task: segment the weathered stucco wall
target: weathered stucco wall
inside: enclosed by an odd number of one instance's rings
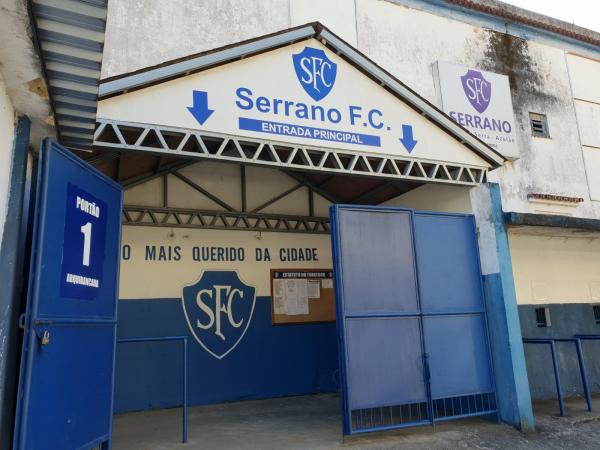
[[[2,239],[6,217],[11,166],[13,147],[15,120],[15,113],[6,89],[2,75],[0,72],[0,243]]]
[[[105,78],[294,26],[314,20],[320,21],[429,100],[439,105],[434,82],[432,64],[439,59],[508,75],[510,81],[521,157],[490,174],[490,179],[501,183],[504,209],[508,211],[535,212],[527,197],[531,192],[584,198],[572,211],[573,216],[600,218],[600,201],[592,201],[587,179],[596,173],[593,164],[598,158],[594,150],[582,149],[565,48],[572,50],[573,43],[563,46],[549,43],[544,37],[527,41],[515,36],[473,25],[444,13],[440,9],[429,12],[399,4],[408,2],[376,0],[337,0],[328,2],[293,0],[269,0],[258,2],[244,2],[240,0],[224,0],[217,2],[199,2],[183,0],[175,7],[172,3],[155,0],[110,0],[103,73]],[[551,139],[532,138],[528,112],[547,114]],[[592,197],[597,198],[599,189],[592,185]],[[584,150],[588,162],[587,175],[584,163]],[[580,127],[590,123],[580,121]]]

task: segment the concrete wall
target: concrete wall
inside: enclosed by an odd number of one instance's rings
[[[573,237],[554,235],[525,234],[526,230],[509,232],[510,247],[518,304],[555,304],[600,302],[600,237]]]
[[[598,84],[589,80],[598,80],[600,76],[600,59],[585,57],[571,53],[566,56],[571,80],[580,137],[582,146],[587,177],[591,200],[600,202],[600,128],[598,124],[600,120],[600,90]]]
[[[519,305],[519,313],[522,333],[525,338],[560,338],[577,334],[600,334],[600,325],[595,322],[592,305],[588,303],[579,303],[557,304],[550,303],[531,305]],[[525,351],[530,389],[533,399],[544,399],[557,397],[550,350],[549,346],[536,344],[525,344]],[[558,363],[562,389],[564,396],[583,395],[583,391],[576,351],[574,342],[558,342],[556,346]],[[590,390],[594,393],[600,393],[600,341],[583,341],[582,345]],[[548,327],[537,327],[535,312],[537,307],[548,307],[552,325]]]
[[[188,399],[193,405],[246,399],[336,391],[338,387],[337,343],[334,323],[306,324],[273,326],[271,313],[270,268],[307,268],[332,269],[330,238],[328,234],[307,234],[124,226],[122,236],[123,256],[120,269],[119,317],[118,330],[119,337],[188,335]],[[224,331],[223,345],[235,347],[222,359],[215,359],[192,335],[182,307],[182,289],[198,280],[206,270],[236,271],[243,283],[255,288],[256,301],[250,318],[243,316],[250,324],[237,345],[233,336]],[[176,344],[120,344],[117,354],[115,405],[116,412],[175,406],[180,404],[181,380],[180,374],[181,350]],[[165,200],[170,207],[225,211],[223,207],[172,175],[167,175],[167,199],[163,189],[164,178],[155,179],[125,191],[125,205],[162,206]],[[205,162],[189,166],[178,172],[237,209],[241,209],[241,171],[239,165]],[[278,170],[247,166],[245,174],[248,211],[256,208],[298,183]],[[308,191],[303,187],[262,209],[266,213],[308,215]],[[244,249],[244,259],[235,261],[199,260],[193,249],[213,247]],[[314,248],[318,259],[314,261],[281,261],[281,248]],[[314,211],[316,216],[328,216],[329,202],[315,194]],[[166,249],[166,258],[148,257],[147,246]],[[256,251],[270,249],[271,261],[255,259]]]
[[[435,3],[412,0],[338,0],[325,2],[296,0],[271,0],[260,2],[229,0],[200,3],[190,0],[173,3],[154,0],[110,0],[103,77],[109,77],[294,26],[312,20],[319,20],[366,55],[434,104],[440,106],[433,75],[433,63],[442,60],[507,75],[510,81],[512,101],[517,125],[520,158],[490,173],[489,179],[500,184],[504,211],[557,213],[600,219],[600,155],[600,137],[596,126],[600,112],[600,93],[596,84],[589,81],[598,78],[600,51],[574,41],[469,13]],[[530,328],[530,305],[552,303],[565,326],[580,313],[571,312],[579,303],[582,322],[594,297],[599,249],[597,243],[580,240],[548,241],[541,237],[516,237],[511,235],[511,251],[524,336],[539,331]],[[424,186],[387,203],[403,206],[437,210],[470,211],[470,203],[459,188]],[[569,205],[549,203],[542,205],[527,199],[532,192],[582,198],[581,202]],[[551,138],[533,138],[529,120],[529,112],[546,114]],[[530,380],[546,379],[548,372],[536,359],[545,357],[542,350],[526,350],[537,353],[529,362]],[[531,386],[537,397],[549,394],[548,385]],[[282,202],[276,209],[287,212],[295,208]],[[552,329],[571,335],[575,327],[557,328]],[[180,198],[181,205],[190,205],[191,199]],[[558,305],[569,302],[564,308]]]
[[[593,304],[600,304],[600,238],[590,234],[585,237],[570,236],[546,230],[545,236],[524,228],[509,232],[510,245],[521,327],[523,337],[534,338],[571,337],[576,334],[600,334],[600,326],[594,319]],[[534,398],[554,398],[556,394],[549,347],[542,345],[526,344],[525,348],[530,388]],[[558,343],[557,348],[562,386],[566,396],[583,393],[574,343]],[[593,392],[600,392],[600,345],[596,340],[583,343],[590,387]],[[535,309],[549,307],[550,327],[538,327]]]
[[[15,113],[6,89],[6,87],[0,71],[0,241],[1,243],[6,217],[12,159],[15,122]]]
[[[102,76],[108,77],[283,29],[313,20],[320,21],[430,101],[439,105],[431,65],[439,59],[508,75],[510,80],[521,158],[491,173],[490,180],[501,183],[504,210],[536,213],[539,207],[526,199],[531,192],[583,198],[583,202],[565,210],[574,216],[600,218],[600,202],[592,200],[600,195],[593,181],[599,157],[593,150],[597,138],[592,121],[597,108],[588,105],[586,111],[579,101],[577,117],[570,81],[591,79],[596,71],[589,61],[583,63],[568,55],[577,44],[528,31],[529,40],[523,40],[516,31],[511,35],[496,31],[501,28],[475,15],[459,14],[448,8],[416,1],[338,0],[327,2],[292,0],[273,0],[249,3],[236,0],[201,3],[187,0],[174,4],[153,0],[135,2],[112,0],[109,9],[106,49]],[[551,139],[532,138],[528,112],[547,114]],[[598,102],[591,85],[575,97],[590,102]],[[577,118],[584,117],[578,122],[586,137],[586,148],[582,150]],[[550,212],[565,213],[561,205],[550,205]],[[580,52],[590,56],[589,47],[581,47]],[[573,87],[580,93],[580,83]]]

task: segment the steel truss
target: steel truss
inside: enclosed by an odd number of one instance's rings
[[[97,122],[94,137],[94,147],[114,149],[121,151],[132,151],[202,160],[210,160],[257,165],[295,171],[313,171],[332,174],[368,177],[473,186],[486,181],[487,169],[483,167],[389,155],[376,155],[367,153],[298,145],[288,143],[195,130],[131,122],[114,121],[100,118]]]
[[[188,228],[215,229],[224,229],[235,230],[324,234],[330,234],[329,218],[318,217],[269,214],[259,214],[235,211],[216,211],[161,207],[153,207],[125,205],[123,211],[123,225]]]

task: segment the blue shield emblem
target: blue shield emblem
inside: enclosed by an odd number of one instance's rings
[[[491,83],[484,78],[482,73],[476,70],[469,69],[466,74],[461,77],[463,89],[468,100],[478,113],[483,113],[489,105],[491,98],[491,90],[492,88]]]
[[[305,47],[303,51],[297,54],[292,55],[294,67],[297,77],[301,85],[310,97],[317,101],[319,101],[329,94],[335,82],[337,71],[337,65],[327,57],[323,50],[309,47]]]
[[[185,316],[189,327],[196,340],[205,350],[216,358],[221,359],[234,349],[242,339],[250,324],[255,306],[255,288],[244,284],[240,279],[237,273],[233,271],[205,271],[197,282],[183,288],[182,304]]]

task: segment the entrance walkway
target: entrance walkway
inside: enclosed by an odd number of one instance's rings
[[[429,427],[425,427],[347,438],[345,443],[341,443],[341,422],[339,414],[339,397],[333,394],[250,401],[195,407],[189,409],[189,441],[187,445],[181,444],[181,409],[173,409],[121,414],[115,417],[113,450],[166,450],[177,449],[212,450],[306,450],[361,449],[367,450],[458,449],[600,449],[600,397],[594,398],[598,412],[588,413],[583,400],[573,399],[565,401],[566,417],[559,417],[557,401],[537,402],[534,407],[538,432],[526,436],[510,427],[479,419],[458,421],[436,425],[435,431]]]

